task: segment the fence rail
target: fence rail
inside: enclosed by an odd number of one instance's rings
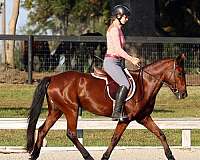
[[[41,72],[57,71],[55,72],[70,70],[77,70],[82,72],[86,72],[91,71],[93,65],[102,66],[102,60],[106,51],[106,43],[105,37],[101,36],[60,36],[38,35],[0,35],[0,41],[10,40],[14,40],[20,42],[15,47],[15,62],[16,68],[27,71],[28,83],[32,84],[34,77],[32,74],[34,72],[32,71]],[[151,63],[157,60],[162,58],[169,57],[175,58],[178,54],[182,52],[186,53],[188,58],[185,64],[186,72],[188,73],[187,80],[187,84],[192,85],[200,85],[200,38],[172,37],[126,37],[127,45],[126,49],[128,53],[133,54],[138,54],[134,56],[140,57],[144,65]],[[3,51],[0,51],[0,56],[6,53],[1,53]],[[101,59],[96,58],[98,57]]]
[[[200,129],[200,119],[159,119],[154,122],[162,129],[178,129],[182,130],[182,143],[181,147],[186,148],[191,148],[191,131],[194,129]],[[108,119],[80,119],[78,122],[78,130],[82,132],[87,129],[96,129],[100,130],[101,129],[115,129],[117,123],[116,121],[112,121]],[[25,118],[0,118],[0,129],[26,129],[27,127],[27,119]],[[52,130],[66,130],[67,126],[66,120],[65,119],[61,119],[56,122],[56,123],[52,128]],[[134,121],[129,124],[129,125],[127,129],[145,129],[143,126]],[[45,119],[39,119],[37,124],[37,128],[43,124],[44,120]],[[79,137],[80,141],[84,141],[84,137]]]

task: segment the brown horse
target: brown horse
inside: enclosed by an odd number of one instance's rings
[[[50,77],[45,77],[36,88],[30,112],[27,133],[27,149],[31,154],[30,160],[38,159],[43,140],[49,130],[53,125],[61,116],[64,112],[67,122],[67,136],[73,143],[81,153],[84,159],[89,160],[93,160],[93,158],[79,141],[77,137],[77,130],[78,112],[79,106],[88,111],[97,115],[111,117],[113,109],[112,101],[108,98],[107,93],[104,92],[105,84],[104,80],[97,79],[90,74],[87,74],[74,71],[69,71]],[[129,123],[134,120],[143,125],[150,131],[157,136],[160,140],[164,148],[165,154],[168,160],[175,160],[170,149],[164,134],[154,122],[150,115],[153,111],[157,93],[163,84],[167,85],[177,97],[179,99],[187,97],[184,63],[185,55],[182,54],[175,59],[166,59],[160,60],[152,64],[146,66],[136,71],[130,71],[130,74],[136,79],[136,90],[135,94],[126,104],[124,109],[129,118],[126,121],[118,122],[109,146],[105,153],[104,153],[101,160],[108,160],[114,148],[117,144]],[[48,110],[49,112],[45,122],[39,129],[36,142],[34,145],[34,134],[38,118],[40,114],[45,95],[46,95],[48,104]]]

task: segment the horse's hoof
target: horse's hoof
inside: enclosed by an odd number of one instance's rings
[[[37,160],[38,157],[35,157],[30,155],[29,160]]]
[[[94,160],[92,156],[89,154],[88,155],[83,157],[85,160]]]
[[[169,158],[167,159],[169,160],[175,160],[175,159],[173,155]]]
[[[108,160],[109,158],[103,156],[101,159],[102,160]]]
[[[95,160],[91,157],[89,157],[84,160]]]

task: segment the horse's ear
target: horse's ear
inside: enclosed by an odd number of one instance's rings
[[[184,60],[186,60],[186,57],[185,53],[181,53],[176,59],[177,64],[181,66],[184,66]]]

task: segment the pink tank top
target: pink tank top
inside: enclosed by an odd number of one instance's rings
[[[108,30],[106,35],[107,41],[107,51],[106,53],[110,55],[116,56],[124,58],[128,60],[130,59],[130,56],[125,52],[123,48],[124,48],[125,44],[125,39],[122,31],[121,28],[116,27],[112,27],[109,31]]]

